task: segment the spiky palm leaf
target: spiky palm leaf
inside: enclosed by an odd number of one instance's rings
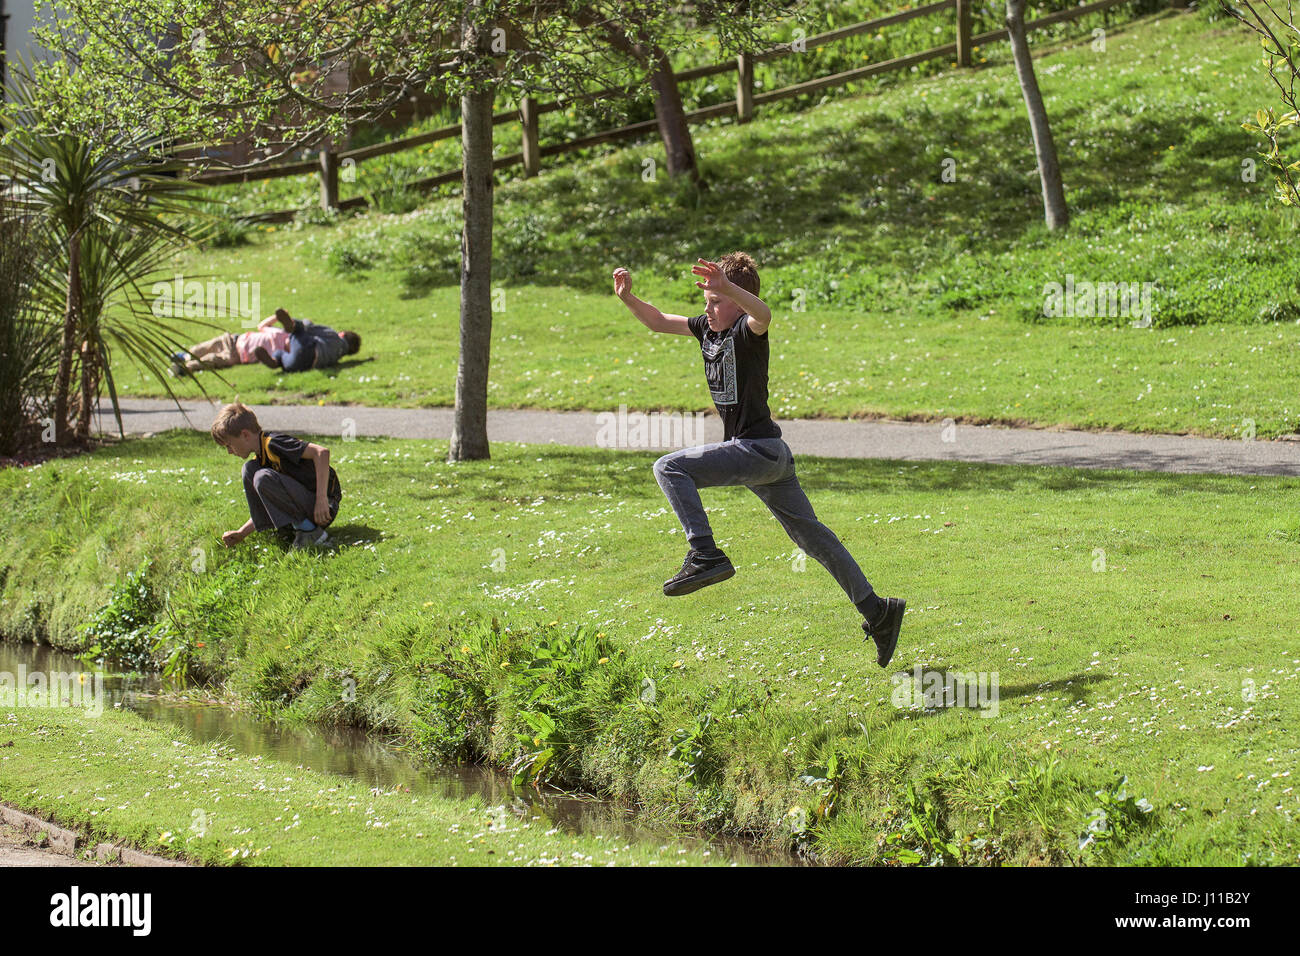
[[[97,220],[82,235],[80,266],[82,289],[82,307],[77,329],[77,340],[90,340],[95,346],[120,434],[124,427],[113,375],[114,356],[123,356],[160,382],[171,399],[180,407],[180,400],[171,387],[166,368],[172,354],[187,347],[193,319],[185,319],[186,329],[179,327],[171,316],[155,313],[148,290],[155,280],[172,278],[169,266],[177,245],[167,236],[158,232],[136,230],[121,222]],[[42,270],[37,281],[37,296],[45,308],[57,310],[65,295],[66,253],[55,234],[46,244],[45,256],[61,265]],[[201,381],[199,390],[206,395]]]
[[[169,253],[202,238],[212,224],[202,216],[199,191],[178,175],[178,164],[163,159],[168,145],[156,137],[117,135],[102,140],[80,133],[38,134],[21,125],[8,131],[0,155],[0,174],[10,179],[13,199],[50,224],[48,250],[38,263],[41,279],[38,284],[51,315],[64,314],[55,405],[66,413],[76,342],[89,341],[108,384],[120,432],[123,428],[111,371],[109,343],[116,341],[122,352],[159,380],[173,401],[179,402],[164,374],[168,356],[183,346],[178,330],[134,305],[114,310],[109,326],[102,325],[110,308],[143,299],[138,285],[157,272]],[[30,92],[21,82],[17,87],[19,103],[29,101]],[[83,408],[82,426],[88,425],[89,410]],[[75,284],[71,262],[78,262]],[[53,307],[60,295],[64,306]]]
[[[51,363],[56,351],[55,327],[38,312],[33,289],[34,264],[40,252],[40,224],[25,215],[7,198],[0,196],[0,455],[11,455],[18,452],[23,433],[33,420],[43,416],[52,387]]]

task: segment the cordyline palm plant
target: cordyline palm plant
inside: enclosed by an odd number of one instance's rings
[[[122,421],[113,374],[113,357],[123,355],[158,378],[172,395],[164,370],[171,354],[179,349],[179,330],[152,311],[148,279],[162,274],[177,248],[171,238],[133,228],[121,222],[96,220],[80,236],[80,303],[75,331],[78,392],[76,403],[76,436],[83,439],[89,435],[90,418],[97,403],[101,382],[107,387],[118,428],[122,432]],[[62,265],[38,275],[37,297],[47,311],[57,313],[66,293],[66,274]],[[44,253],[50,261],[67,262],[56,235],[48,242]]]
[[[54,383],[53,412],[57,442],[67,442],[74,367],[80,367],[76,437],[87,438],[102,375],[107,379],[120,431],[121,419],[109,366],[111,342],[160,381],[175,399],[164,373],[168,356],[182,346],[177,330],[142,306],[147,300],[138,286],[161,269],[169,255],[198,238],[193,211],[199,195],[189,182],[175,175],[176,166],[161,161],[166,143],[155,137],[117,134],[102,138],[80,130],[40,134],[25,125],[20,121],[7,132],[0,154],[0,172],[10,180],[13,197],[48,226],[48,241],[38,266],[41,300],[48,309],[61,297],[62,325]],[[18,85],[20,101],[25,86]]]

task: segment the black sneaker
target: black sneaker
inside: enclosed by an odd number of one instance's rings
[[[680,572],[663,585],[663,593],[668,596],[678,596],[691,593],[734,576],[735,570],[729,559],[720,550],[715,557],[704,557],[699,551],[689,550]]]
[[[273,369],[279,369],[280,365],[275,361],[267,350],[263,347],[259,346],[254,351],[255,358],[262,364]]]
[[[895,651],[903,619],[906,601],[898,598],[884,598],[885,608],[879,620],[874,626],[864,619],[862,623],[863,631],[875,642],[877,650],[877,662],[882,668],[887,666]]]

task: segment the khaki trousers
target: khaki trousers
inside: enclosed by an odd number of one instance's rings
[[[214,369],[227,368],[243,364],[236,348],[235,336],[229,333],[223,334],[207,341],[193,345],[189,349],[192,359],[186,361],[185,366],[188,371],[195,372],[204,369]]]

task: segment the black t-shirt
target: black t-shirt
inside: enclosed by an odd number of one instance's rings
[[[297,437],[283,433],[263,431],[260,437],[257,459],[260,466],[269,467],[300,483],[315,495],[316,489],[316,478],[315,459],[303,459],[307,443]],[[336,472],[331,465],[329,475],[326,498],[334,503],[341,499],[341,489]]]
[[[700,342],[710,393],[724,425],[724,441],[732,438],[759,439],[780,437],[780,429],[771,418],[768,406],[768,368],[769,348],[767,334],[758,335],[748,327],[748,315],[743,315],[727,330],[717,333],[709,327],[706,314],[688,318],[689,328]]]

